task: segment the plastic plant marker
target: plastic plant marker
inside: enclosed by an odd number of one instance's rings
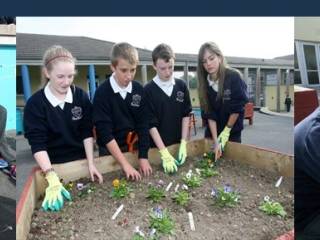
[[[167,193],[170,189],[173,183],[171,181],[166,188]]]
[[[192,212],[188,212],[188,217],[191,231],[195,231],[195,227],[194,220]]]
[[[114,214],[113,213],[112,220],[115,220],[118,215],[123,209],[123,208],[124,207],[122,203],[119,208],[118,206],[118,208]]]
[[[276,188],[278,188],[282,182],[283,178],[283,176],[281,176],[277,181],[275,185]]]

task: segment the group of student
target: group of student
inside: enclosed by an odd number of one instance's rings
[[[159,44],[152,52],[153,67],[157,75],[143,87],[139,82],[133,81],[139,62],[138,51],[128,43],[123,42],[113,45],[110,55],[112,75],[103,82],[95,92],[92,104],[89,99],[87,93],[74,85],[73,81],[76,74],[76,60],[70,52],[61,46],[52,46],[44,53],[42,75],[44,83],[43,88],[38,91],[27,101],[24,112],[24,122],[25,136],[28,140],[34,157],[42,170],[48,183],[42,207],[46,210],[59,211],[63,205],[63,198],[71,199],[70,193],[63,187],[51,164],[62,163],[84,158],[88,159],[88,167],[92,182],[96,177],[101,184],[104,179],[94,164],[93,129],[95,128],[100,155],[111,154],[121,166],[127,178],[133,180],[140,180],[142,176],[149,176],[152,172],[152,167],[148,160],[148,151],[150,147],[158,147],[161,158],[163,168],[166,173],[174,173],[187,159],[187,139],[189,127],[189,115],[192,109],[188,88],[185,82],[174,77],[175,54],[167,44]],[[208,123],[205,136],[213,139],[216,158],[220,157],[227,141],[241,142],[241,132],[243,128],[244,106],[248,100],[247,93],[247,87],[238,71],[227,66],[224,56],[218,46],[212,42],[207,42],[202,45],[199,51],[197,73],[199,89],[200,106]],[[128,149],[126,140],[128,134],[133,132],[138,136],[138,145],[139,170],[135,169],[127,160],[124,154]],[[169,152],[167,147],[180,142],[178,156],[174,156]]]

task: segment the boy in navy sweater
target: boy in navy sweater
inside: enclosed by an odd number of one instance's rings
[[[140,172],[147,177],[153,172],[148,160],[149,139],[148,130],[148,120],[145,116],[145,101],[143,88],[138,82],[133,81],[138,63],[138,51],[128,43],[119,43],[114,45],[111,51],[111,68],[113,73],[104,83],[100,85],[95,94],[93,106],[93,118],[97,133],[97,142],[100,148],[106,148],[119,163],[124,171],[128,179],[141,180]],[[130,165],[122,152],[127,150],[126,140],[128,133],[134,131],[138,136],[138,144],[140,173]]]
[[[34,94],[28,101],[25,107],[24,114],[24,122],[25,136],[28,140],[35,159],[44,173],[48,184],[42,206],[45,210],[59,211],[63,205],[63,197],[70,199],[71,197],[69,193],[61,184],[59,178],[52,167],[52,164],[62,163],[80,159],[87,158],[89,171],[92,181],[94,180],[94,176],[98,177],[100,184],[104,180],[96,168],[93,162],[93,140],[92,107],[87,95],[83,90],[72,85],[75,74],[75,59],[68,50],[60,46],[51,46],[45,53],[43,59],[43,67],[42,71],[45,87]]]
[[[319,146],[320,140],[320,108],[317,108],[316,110],[296,126],[294,130],[295,172],[294,181],[294,186],[295,200],[294,204],[295,210],[295,226],[296,238],[297,240],[308,239],[320,239],[320,150]]]
[[[187,155],[187,150],[186,150],[189,121],[189,114],[192,109],[188,89],[183,80],[175,79],[173,75],[175,56],[170,46],[164,44],[160,44],[152,51],[153,66],[157,74],[145,87],[145,89],[148,105],[148,111],[150,124],[149,126],[150,130],[149,131],[153,141],[152,146],[156,146],[159,150],[161,157],[164,171],[170,173],[177,171],[177,166],[181,165],[185,162]],[[180,142],[178,157],[177,161],[165,147]]]

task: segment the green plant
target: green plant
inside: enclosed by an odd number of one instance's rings
[[[209,152],[211,153],[206,153],[204,154],[202,159],[198,160],[196,164],[197,167],[202,169],[205,168],[210,168],[214,166],[214,162],[215,158],[214,157],[214,153],[213,153]]]
[[[113,189],[111,193],[111,197],[118,199],[126,197],[132,190],[128,185],[126,180],[125,179],[121,179],[120,181],[117,179],[116,178],[113,182]]]
[[[132,239],[133,240],[158,240],[159,238],[155,235],[156,236],[152,236],[144,237],[142,236],[137,233],[135,233]]]
[[[164,189],[152,186],[151,185],[148,189],[147,198],[151,200],[153,202],[158,202],[162,200],[162,198],[166,197],[165,196],[165,192]]]
[[[267,197],[266,196],[264,200],[259,207],[259,209],[266,213],[266,214],[271,215],[278,215],[282,217],[285,217],[287,213],[286,212],[283,207],[280,203],[275,201],[272,201]]]
[[[146,239],[137,233],[135,233],[132,239],[133,240],[144,240]]]
[[[153,209],[150,214],[150,227],[156,229],[158,233],[164,234],[168,234],[170,235],[174,233],[175,224],[171,217],[170,217],[168,212],[165,208],[163,211],[160,207]]]
[[[220,207],[234,207],[239,203],[239,199],[240,195],[235,191],[233,191],[231,187],[229,185],[225,185],[224,188],[222,188],[212,189],[211,195],[214,199],[214,204]]]
[[[74,184],[74,183],[70,181],[69,183],[64,184],[65,189],[68,191],[72,191]]]
[[[199,187],[201,184],[202,180],[200,176],[196,174],[193,174],[191,170],[182,178],[184,179],[182,179],[185,184],[189,187],[193,188],[195,187]]]
[[[183,191],[178,191],[178,192],[174,194],[173,199],[178,205],[182,205],[183,206],[187,205],[190,199],[189,194],[187,191],[181,190]]]
[[[96,187],[91,185],[91,183],[87,183],[87,184],[82,186],[81,188],[77,188],[78,190],[78,194],[77,192],[78,197],[82,198],[95,191],[96,189]]]
[[[203,154],[203,158],[197,161],[196,165],[199,169],[200,167],[200,176],[204,178],[207,178],[218,175],[218,171],[216,171],[214,162],[215,158],[215,153],[211,152],[209,152]]]
[[[216,176],[218,175],[218,171],[214,170],[216,169],[210,168],[204,168],[200,169],[200,171],[201,177],[206,178],[213,177],[211,176]]]

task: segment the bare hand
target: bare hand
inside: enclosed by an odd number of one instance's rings
[[[222,148],[220,143],[219,143],[217,144],[216,144],[214,149],[215,155],[215,161],[217,161],[222,155]]]
[[[92,182],[94,182],[95,178],[95,175],[98,179],[98,181],[100,184],[103,183],[103,178],[99,171],[96,168],[93,164],[90,164],[89,167],[89,171]]]
[[[140,173],[129,164],[128,164],[124,166],[123,169],[126,175],[126,178],[129,179],[133,180],[134,181],[141,180],[141,176]]]
[[[139,166],[140,164],[139,172],[145,176],[146,177],[147,175],[147,177],[151,175],[152,173],[152,168],[148,160],[143,158],[139,159]]]

